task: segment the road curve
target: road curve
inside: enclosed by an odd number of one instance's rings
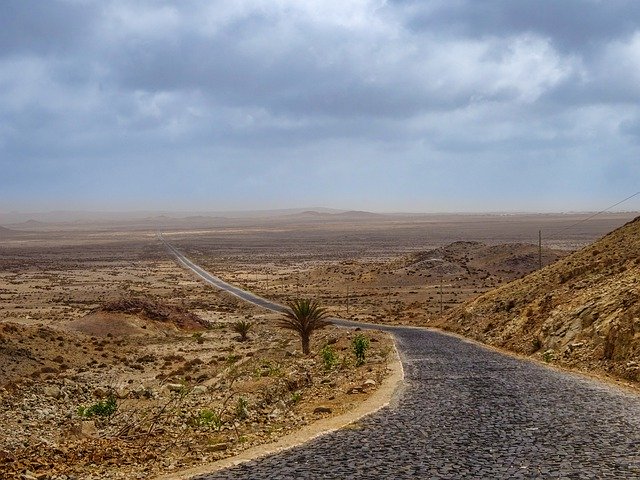
[[[383,328],[393,334],[403,358],[406,387],[393,404],[363,419],[356,428],[340,430],[290,450],[196,478],[201,480],[234,479],[347,479],[409,479],[422,478],[447,479],[640,479],[640,396],[578,375],[547,368],[541,365],[507,356],[455,337],[424,329],[388,326]],[[227,290],[228,284],[213,283],[202,274],[208,274],[170,247],[180,262],[214,285]],[[262,306],[253,295],[242,296],[235,286],[234,295]],[[265,308],[282,307],[267,301]],[[343,324],[366,326],[352,322],[339,322]]]

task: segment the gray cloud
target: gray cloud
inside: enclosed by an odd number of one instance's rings
[[[118,184],[118,197],[155,201],[157,191],[199,201],[219,201],[222,193],[237,199],[256,194],[262,205],[272,194],[274,204],[287,202],[265,179],[292,179],[308,171],[318,175],[316,196],[298,190],[298,200],[323,204],[322,192],[331,192],[331,198],[350,200],[389,180],[387,204],[405,205],[417,197],[425,206],[448,191],[430,180],[431,172],[465,180],[448,190],[458,196],[502,191],[511,196],[529,182],[516,176],[522,171],[551,188],[561,188],[589,203],[595,187],[605,198],[615,182],[640,183],[640,173],[631,166],[638,153],[637,120],[640,116],[640,5],[629,1],[396,1],[312,2],[252,0],[233,2],[147,2],[62,0],[54,2],[8,1],[0,6],[0,166],[6,174],[0,181],[4,203],[19,206],[25,196],[48,190],[50,203],[60,190],[42,187],[42,172],[50,172],[71,198],[94,194],[96,203],[109,196],[106,179],[128,178]],[[558,178],[589,164],[592,171],[600,171],[603,148],[614,162],[606,165],[608,184],[580,176],[584,183],[568,187]],[[549,157],[560,175],[546,179]],[[215,179],[218,195],[205,187],[207,179]],[[535,197],[522,199],[522,207],[535,208]],[[473,182],[486,182],[487,188],[478,189]],[[469,198],[469,205],[481,205],[483,201]],[[180,167],[191,173],[175,174]]]

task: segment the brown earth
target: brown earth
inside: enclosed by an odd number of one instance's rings
[[[61,474],[85,478],[145,478],[160,470],[171,471],[222,458],[296,430],[322,416],[339,414],[361,402],[385,376],[390,338],[375,332],[367,365],[355,368],[349,346],[355,332],[328,328],[314,338],[311,357],[300,357],[297,338],[273,327],[275,317],[206,285],[175,264],[156,237],[155,226],[164,226],[165,238],[217,275],[276,301],[285,302],[299,296],[317,297],[336,315],[368,321],[422,325],[437,317],[441,307],[447,310],[535,269],[537,230],[563,229],[586,217],[578,215],[389,216],[349,212],[345,214],[305,214],[269,219],[179,219],[163,218],[115,224],[63,224],[28,222],[0,242],[0,376],[0,478],[30,473],[39,478],[63,478]],[[545,263],[563,257],[569,249],[584,245],[631,218],[629,214],[608,214],[545,240]],[[79,416],[78,408],[103,407],[113,393],[118,409],[111,417]],[[333,344],[339,363],[326,371],[319,350],[326,344]],[[249,342],[239,342],[232,325],[242,319],[253,323]],[[608,338],[627,338],[623,327]],[[615,348],[608,353],[615,358],[627,354]],[[328,407],[332,413],[313,413],[318,406]],[[562,309],[553,299],[551,309]]]
[[[429,323],[492,345],[535,357],[556,364],[593,372],[602,372],[634,382],[640,382],[640,216],[595,243],[539,271],[480,296],[453,310],[441,319]]]
[[[20,478],[21,474],[42,478],[143,478],[228,457],[255,445],[271,441],[322,418],[339,415],[355,407],[375,391],[386,374],[391,339],[382,333],[366,332],[372,341],[365,366],[355,367],[351,347],[354,331],[329,328],[312,337],[312,356],[302,357],[297,337],[274,327],[275,317],[200,282],[171,259],[153,233],[112,232],[49,232],[0,244],[0,425],[0,478]],[[79,415],[79,409],[103,408],[113,394],[118,410],[110,417]],[[232,325],[241,319],[253,323],[246,342],[239,341]],[[336,356],[335,365],[326,370],[319,351],[325,344],[331,344]]]
[[[210,315],[210,329],[186,329],[137,314],[97,313],[59,328],[9,323],[0,323],[0,424],[0,478],[18,478],[22,475],[56,479],[71,475],[83,478],[139,478],[198,465],[234,455],[250,447],[274,440],[325,416],[339,415],[353,408],[374,391],[386,375],[388,357],[393,347],[389,337],[379,332],[366,332],[372,343],[365,366],[357,367],[350,347],[355,332],[333,327],[317,333],[312,340],[316,348],[309,357],[300,355],[298,338],[273,327],[276,315],[250,316],[251,327],[248,341],[240,342],[231,321]],[[117,408],[108,415],[82,413],[104,406],[112,399]],[[326,365],[318,348],[330,344],[336,361]]]

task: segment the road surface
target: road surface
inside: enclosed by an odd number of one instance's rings
[[[454,337],[426,329],[375,326],[393,333],[402,357],[406,385],[399,397],[389,406],[363,419],[354,428],[337,431],[290,450],[196,478],[201,480],[236,479],[519,479],[640,479],[640,396],[594,380],[502,354]],[[193,264],[174,248],[169,246],[180,262],[210,283],[243,299],[278,312],[282,307],[224,282]],[[344,325],[367,327],[353,322],[339,321]]]

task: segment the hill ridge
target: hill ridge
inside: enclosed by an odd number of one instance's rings
[[[433,324],[471,337],[486,343],[540,358],[547,361],[581,369],[604,372],[632,381],[640,381],[640,216],[588,246],[540,270],[481,295],[452,310]]]

